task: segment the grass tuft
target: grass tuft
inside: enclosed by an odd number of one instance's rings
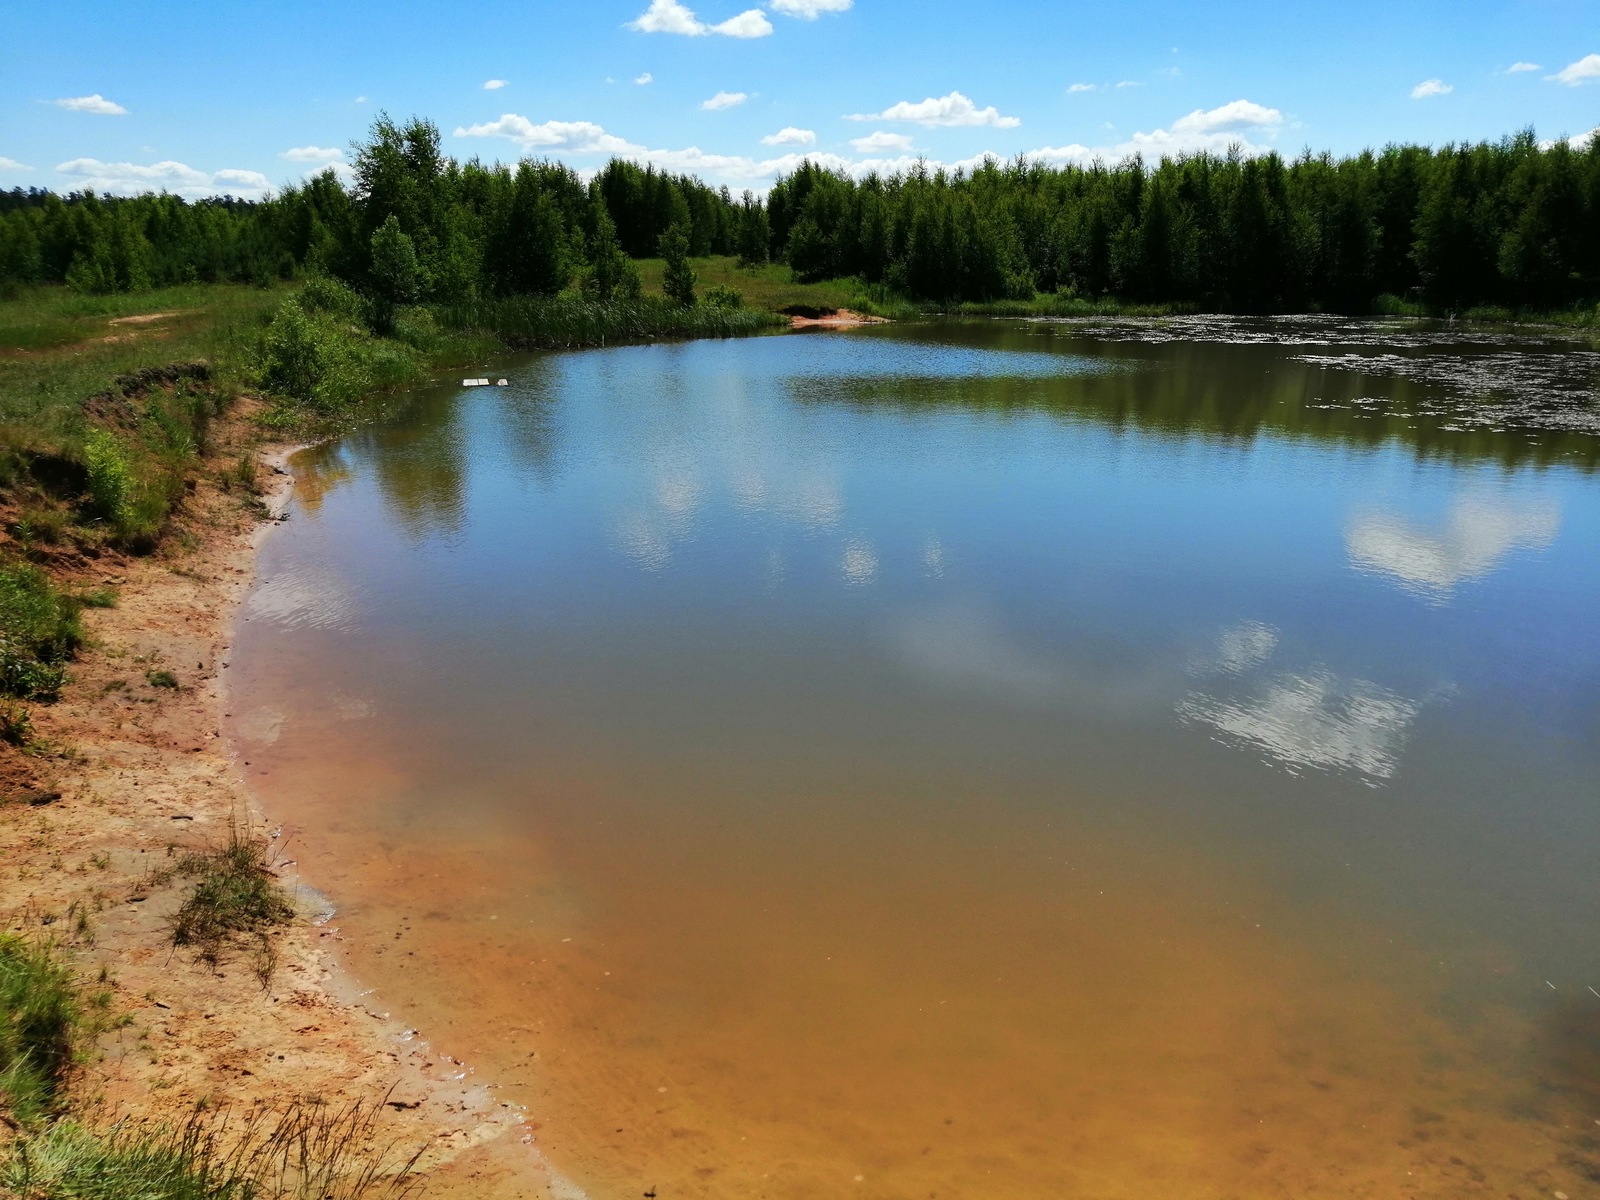
[[[293,918],[294,909],[269,862],[267,840],[236,828],[231,831],[228,842],[219,848],[183,856],[174,867],[176,873],[194,880],[172,923],[173,945],[194,947],[202,961],[216,969],[226,948],[245,940],[253,945],[255,970],[265,986],[270,979],[276,956],[269,936],[271,929]]]

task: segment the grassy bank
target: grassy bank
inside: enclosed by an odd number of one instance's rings
[[[772,313],[753,308],[700,305],[686,308],[664,300],[649,298],[605,304],[594,303],[578,297],[518,297],[437,308],[438,323],[454,333],[485,336],[517,349],[561,349],[670,338],[716,338],[746,336],[781,328],[786,322]]]

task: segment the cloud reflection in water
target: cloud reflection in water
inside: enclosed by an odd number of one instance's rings
[[[1206,686],[1192,690],[1176,705],[1181,721],[1211,727],[1224,743],[1256,750],[1295,773],[1305,769],[1355,773],[1372,785],[1393,777],[1421,704],[1366,679],[1344,679],[1321,665],[1298,671],[1269,669],[1268,664],[1280,644],[1277,630],[1248,620],[1219,635],[1215,657],[1198,669],[1211,676]]]
[[[1387,576],[1407,590],[1442,604],[1459,584],[1488,575],[1507,554],[1519,549],[1543,550],[1553,543],[1560,524],[1560,510],[1553,501],[1515,506],[1494,503],[1487,498],[1470,496],[1458,499],[1440,527],[1427,529],[1394,514],[1371,512],[1355,515],[1347,527],[1345,541],[1350,560],[1357,569]]]

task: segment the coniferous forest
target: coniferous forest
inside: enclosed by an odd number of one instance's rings
[[[801,282],[846,277],[921,302],[1030,300],[1041,294],[1239,312],[1314,311],[1365,313],[1403,303],[1452,312],[1483,306],[1549,312],[1600,301],[1600,135],[1580,149],[1561,141],[1541,146],[1531,131],[1478,146],[1393,146],[1353,156],[1197,155],[1164,161],[1053,167],[1022,159],[955,173],[920,167],[896,176],[855,178],[805,162],[763,199],[615,159],[587,182],[561,163],[525,160],[512,167],[450,160],[432,122],[381,117],[356,151],[348,184],[329,171],[260,201],[146,195],[130,198],[17,190],[0,194],[0,284],[58,282],[86,292],[134,291],[179,283],[333,276],[386,303],[439,302],[555,294],[574,287],[601,301],[638,292],[633,259],[657,255],[665,234],[692,256],[735,255],[747,263],[786,262]]]

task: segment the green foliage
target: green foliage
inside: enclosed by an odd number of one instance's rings
[[[261,202],[0,192],[0,294],[66,279],[87,295],[195,281],[268,281],[302,272],[334,275],[374,302],[373,325],[387,332],[396,306],[412,302],[461,304],[483,295],[555,295],[577,276],[592,299],[630,298],[625,259],[653,256],[670,229],[683,234],[686,257],[737,256],[746,267],[785,261],[803,283],[850,278],[932,304],[1031,300],[1036,293],[1201,309],[1326,309],[1366,313],[1380,295],[1458,312],[1486,304],[1521,311],[1594,307],[1600,284],[1600,138],[1579,150],[1559,140],[1543,148],[1530,131],[1494,144],[1388,148],[1347,158],[1215,155],[1054,168],[1021,159],[951,173],[924,169],[858,180],[807,162],[776,184],[766,201],[627,162],[611,161],[587,186],[566,166],[532,159],[510,166],[458,163],[442,154],[438,127],[420,118],[401,124],[381,114],[354,155],[354,185],[346,188],[331,171]]]
[[[662,298],[604,304],[563,296],[559,297],[516,297],[439,309],[440,321],[453,330],[490,335],[504,344],[523,349],[575,348],[669,337],[734,337],[769,332],[786,324],[784,319],[763,311],[715,308],[702,305],[689,308]]]
[[[711,286],[706,292],[702,302],[708,307],[726,309],[738,309],[743,307],[743,295],[738,289],[719,284]]]
[[[151,669],[146,672],[146,679],[149,685],[153,687],[167,689],[176,689],[180,686],[175,675],[170,671],[158,669]]]
[[[593,207],[593,230],[588,240],[588,268],[583,279],[582,292],[588,298],[601,303],[608,303],[616,300],[629,301],[638,300],[641,285],[638,269],[622,250],[614,225],[604,205],[596,203]]]
[[[1581,151],[1560,140],[1543,149],[1529,132],[1493,145],[1391,148],[1340,160],[1308,153],[1296,158],[1197,155],[1148,165],[1141,161],[1055,169],[1023,160],[952,173],[917,168],[903,175],[857,179],[806,163],[774,186],[766,205],[773,245],[803,281],[852,276],[946,307],[962,302],[1022,301],[1063,292],[1090,304],[1104,301],[1243,311],[1328,309],[1362,313],[1400,303],[1459,312],[1486,305],[1525,311],[1593,304],[1600,284],[1600,138]]]
[[[55,588],[44,571],[27,564],[0,565],[0,694],[29,699],[54,699],[64,680],[66,664],[82,641],[82,634],[75,602]]]
[[[85,434],[83,454],[87,473],[88,490],[93,513],[106,521],[120,525],[130,516],[134,488],[132,476],[127,460],[115,435],[103,428],[92,428]]]
[[[675,224],[662,234],[659,245],[659,251],[664,263],[662,287],[668,299],[683,307],[692,307],[696,301],[695,289],[696,276],[688,261],[689,251],[689,239],[683,227]]]
[[[413,240],[402,231],[397,218],[392,213],[371,238],[371,275],[376,294],[380,300],[393,304],[412,303],[425,292],[425,275],[419,262]]]
[[[365,314],[365,306],[359,294],[339,279],[320,273],[309,276],[295,298],[295,302],[303,312],[308,314],[321,313],[352,323],[359,322]]]
[[[73,1036],[83,1015],[69,970],[48,946],[35,944],[15,935],[0,933],[0,1096],[13,1119],[27,1126],[49,1115],[59,1107],[61,1082],[73,1060]]]

